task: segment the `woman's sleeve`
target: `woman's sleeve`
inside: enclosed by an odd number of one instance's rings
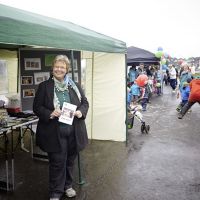
[[[46,89],[45,84],[41,83],[43,84],[39,84],[37,91],[35,95],[34,101],[33,104],[33,111],[39,118],[41,120],[45,122],[48,122],[50,118],[50,114],[53,112],[46,107],[45,106],[45,100],[46,96],[45,87]]]
[[[81,95],[81,103],[79,107],[78,106],[77,110],[80,110],[82,114],[82,117],[79,119],[85,119],[86,118],[89,107],[89,103],[82,89],[79,84],[76,84],[78,88]]]

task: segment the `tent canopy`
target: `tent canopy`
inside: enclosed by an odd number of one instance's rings
[[[0,48],[13,48],[24,47],[28,46],[31,47],[35,46],[62,49],[81,50],[97,52],[120,53],[125,53],[127,48],[125,43],[121,41],[85,28],[72,23],[40,15],[22,10],[0,4]]]
[[[141,63],[150,64],[159,64],[160,59],[155,57],[156,56],[152,53],[146,50],[132,46],[130,47],[128,47],[127,52],[127,65],[137,64],[143,62]]]
[[[11,73],[16,71],[12,70],[18,66],[17,52],[20,59],[20,50],[24,47],[28,50],[35,48],[47,49],[50,48],[58,50],[61,49],[81,51],[81,57],[85,62],[85,92],[90,105],[86,121],[89,138],[94,139],[106,140],[125,141],[126,137],[126,125],[124,122],[126,118],[126,86],[124,78],[126,75],[125,56],[127,49],[125,43],[121,41],[82,27],[69,22],[59,20],[24,11],[22,10],[6,6],[0,4],[0,57],[3,59],[10,60],[10,50],[15,50],[16,59],[12,63],[8,63],[8,68]],[[9,83],[13,84],[13,79],[9,79]],[[20,75],[16,77],[15,86],[19,77]],[[117,86],[119,90],[113,90]]]

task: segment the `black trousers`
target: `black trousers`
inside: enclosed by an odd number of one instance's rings
[[[71,187],[72,187],[73,178],[72,173],[73,175],[73,168],[75,159],[77,155],[76,146],[75,136],[74,131],[74,127],[70,125],[68,125],[62,126],[64,125],[60,126],[61,148],[61,152],[49,153],[48,152],[49,162],[49,194],[51,198],[56,197],[60,198],[63,194],[65,190]]]
[[[182,108],[180,113],[183,117],[187,112],[196,102],[192,102],[188,101]],[[200,101],[197,102],[200,104]]]
[[[170,79],[170,85],[173,90],[177,89],[176,88],[176,79]]]

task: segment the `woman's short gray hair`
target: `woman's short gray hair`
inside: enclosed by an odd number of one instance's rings
[[[53,62],[52,66],[53,64],[53,68],[56,62],[64,62],[65,63],[67,68],[67,72],[69,72],[70,64],[70,62],[67,56],[65,55],[58,55],[54,58]]]

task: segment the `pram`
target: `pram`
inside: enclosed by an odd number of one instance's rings
[[[127,123],[128,129],[132,129],[134,121],[134,117],[135,118],[141,123],[141,133],[144,134],[144,133],[148,134],[150,130],[150,125],[147,125],[143,119],[143,116],[141,112],[139,111],[142,110],[142,106],[140,105],[135,105],[133,106],[128,106],[128,118]]]

